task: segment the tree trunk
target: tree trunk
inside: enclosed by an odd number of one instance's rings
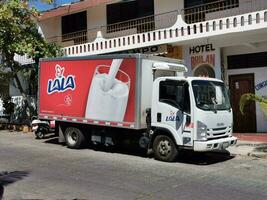
[[[17,70],[20,66],[14,61],[14,53],[2,53],[3,57],[5,58],[4,61],[5,62],[6,62],[8,67],[10,67],[12,72],[13,72],[14,78],[17,84],[17,87],[22,95],[23,96],[25,96],[25,92],[22,87],[22,85],[17,74]]]

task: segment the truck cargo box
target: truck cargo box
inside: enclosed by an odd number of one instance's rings
[[[40,119],[49,119],[59,121],[64,121],[97,125],[104,126],[121,127],[135,129],[142,129],[146,128],[146,109],[151,107],[151,100],[153,79],[159,76],[176,75],[170,73],[175,73],[179,72],[179,65],[182,61],[160,57],[155,57],[138,54],[121,54],[119,55],[110,55],[83,57],[46,59],[40,60],[39,73],[39,106],[38,110]],[[117,70],[112,73],[116,77],[111,80],[110,69],[114,59],[123,59]],[[164,70],[167,64],[169,68],[173,67],[174,70]],[[106,86],[107,80],[111,84],[107,90]],[[180,70],[181,74],[186,70],[181,66]]]

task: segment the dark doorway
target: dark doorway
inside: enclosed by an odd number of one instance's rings
[[[81,12],[64,16],[60,19],[62,19],[62,32],[63,36],[65,34],[73,33],[86,30],[87,28],[87,16],[86,11],[82,11],[84,12]]]
[[[88,12],[84,11],[82,12],[81,12],[64,16],[63,15],[61,19],[62,37],[62,42],[71,41],[73,41],[75,45],[77,44],[81,44],[87,42],[87,13]]]
[[[154,30],[155,26],[154,13],[154,0],[132,0],[130,1],[121,1],[117,3],[112,4],[108,4],[106,8],[107,14],[107,33],[110,33],[119,31],[123,31],[129,29],[137,29],[137,33],[145,32]]]
[[[234,132],[243,133],[255,133],[256,131],[256,118],[255,103],[256,102],[252,101],[245,105],[244,110],[244,114],[242,114],[239,108],[240,103],[240,99],[243,94],[250,93],[254,94],[254,74],[243,74],[241,75],[233,75],[229,76],[229,83],[231,94],[231,101],[233,109],[234,127]]]

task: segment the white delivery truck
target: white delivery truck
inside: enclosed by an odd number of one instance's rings
[[[87,57],[73,57],[49,59],[41,59],[39,70],[39,87],[38,114],[40,120],[55,120],[60,142],[65,142],[69,148],[80,148],[85,143],[111,145],[119,143],[123,140],[138,140],[141,147],[153,150],[156,159],[164,161],[173,161],[181,148],[191,149],[195,151],[211,151],[217,149],[223,149],[235,144],[237,140],[232,134],[233,118],[227,89],[221,80],[201,77],[187,77],[183,74],[188,70],[180,60],[136,54],[121,54],[117,55],[103,55]]]

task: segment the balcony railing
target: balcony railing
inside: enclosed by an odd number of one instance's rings
[[[171,26],[175,23],[177,19],[178,11],[173,11],[171,12],[149,16],[135,19],[119,23],[111,24],[106,26],[102,26],[98,28],[94,28],[71,33],[60,36],[51,37],[47,38],[48,41],[56,43],[64,47],[69,46],[80,44],[83,44],[88,42],[92,42],[96,39],[98,31],[101,31],[103,37],[107,39],[112,38],[120,37],[128,35],[147,32],[164,28],[167,28]]]
[[[106,32],[107,34],[110,33],[118,32],[131,29],[136,29],[136,33],[139,33],[151,31],[155,29],[155,23],[154,14],[153,16],[149,16],[127,21],[111,24],[107,25],[106,28]]]
[[[100,29],[88,29],[90,30],[86,30],[75,32],[74,32],[67,34],[63,34],[62,36],[58,36],[50,37],[46,38],[47,41],[51,43],[55,43],[63,47],[75,45],[87,43],[87,42],[91,42],[95,40],[97,35],[97,31]]]
[[[111,38],[124,36],[134,34],[142,33],[170,27],[171,26],[175,23],[177,19],[178,11],[172,11],[170,12],[154,15],[144,17],[135,19],[122,22],[113,24],[110,24],[106,26],[102,26],[101,28],[101,32],[103,33],[104,38]]]
[[[208,20],[215,19],[232,16],[257,11],[259,11],[267,8],[267,1],[265,0],[221,0],[214,2],[200,5],[186,8],[182,10],[182,12],[185,22],[189,24],[200,22]]]
[[[87,30],[81,30],[83,31],[74,32],[66,34],[63,34],[62,37],[62,42],[73,41],[74,45],[86,43],[87,41]]]

